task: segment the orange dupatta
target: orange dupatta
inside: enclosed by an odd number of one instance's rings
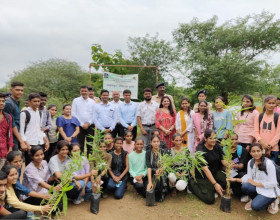
[[[180,113],[181,123],[181,131],[185,131],[187,127],[187,122],[186,124],[184,112],[185,111],[181,110],[178,112]],[[182,145],[183,147],[187,147],[188,135],[186,132],[182,137],[183,141]]]

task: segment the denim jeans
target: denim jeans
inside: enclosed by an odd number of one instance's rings
[[[87,201],[89,200],[92,192],[92,186],[91,181],[88,181],[85,187],[85,193],[84,200]]]
[[[107,189],[109,191],[114,191],[115,189],[114,195],[116,199],[121,199],[123,196],[126,188],[127,182],[126,180],[122,180],[122,184],[118,187],[116,187],[116,184],[112,178],[110,176],[107,186],[106,190]]]
[[[243,193],[249,196],[252,200],[251,206],[254,211],[259,211],[261,210],[269,208],[267,207],[277,198],[271,198],[263,196],[264,195],[257,194],[256,187],[249,183],[243,183],[242,185],[242,189]]]
[[[82,191],[85,185],[85,182],[82,180],[78,180],[78,181],[81,185],[81,189],[80,187],[79,191],[75,183],[73,182],[69,184],[74,186],[74,188],[70,191],[68,191],[68,195],[67,196],[71,199],[79,200],[81,196]]]
[[[275,163],[276,164],[278,164],[278,161],[279,151],[271,151],[271,157],[269,159],[273,160]]]

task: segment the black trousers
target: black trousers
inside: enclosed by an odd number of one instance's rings
[[[136,138],[137,136],[137,126],[138,125],[134,126],[132,131],[133,139],[132,138],[133,142]],[[125,133],[128,129],[124,127],[121,125],[122,133],[123,131],[123,136],[121,137],[124,137]]]
[[[238,197],[242,197],[240,196],[244,195],[244,192],[243,194],[241,188],[242,184],[238,182],[231,182],[230,184],[234,195]],[[234,177],[235,178],[241,178],[247,173],[245,172],[239,172],[241,173],[237,173],[239,174]]]
[[[83,129],[80,125],[80,132],[77,137],[78,141],[78,143],[79,143],[81,147],[81,151],[84,152],[85,142],[85,138],[87,142],[93,142],[93,138],[88,137],[88,135],[94,136],[94,129],[95,127],[92,123],[92,126],[91,124],[87,130]],[[87,152],[87,154],[91,153],[91,147],[88,143],[86,146]]]
[[[18,219],[27,219],[27,212],[25,211],[20,210],[16,211],[8,215],[4,216],[0,216],[0,219],[15,219],[13,220]]]
[[[121,124],[122,123],[117,123],[114,130],[113,129],[112,134],[113,138],[118,137],[116,136],[123,137],[124,137],[124,133],[122,128],[123,128]]]

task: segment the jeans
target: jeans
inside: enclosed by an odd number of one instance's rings
[[[118,187],[116,187],[116,184],[112,178],[110,176],[107,186],[107,190],[110,191],[114,191],[115,189],[114,195],[116,199],[121,199],[123,196],[126,188],[127,182],[126,180],[122,180],[122,184]]]
[[[271,198],[263,196],[264,195],[257,194],[256,187],[249,183],[243,183],[242,185],[242,189],[243,193],[249,196],[252,200],[251,206],[254,211],[258,211],[263,210],[268,208],[268,206],[277,198]]]
[[[85,191],[84,200],[87,201],[89,200],[92,192],[92,186],[91,181],[88,181],[86,185],[85,186]],[[80,198],[80,195],[79,196]]]
[[[269,159],[273,160],[275,163],[276,164],[278,164],[278,161],[279,151],[271,151],[271,157]]]
[[[81,194],[83,189],[85,185],[85,182],[82,180],[78,180],[78,181],[81,185],[81,189],[80,187],[79,191],[75,183],[73,182],[72,182],[69,184],[74,186],[75,187],[71,190],[66,192],[68,193],[67,194],[68,198],[77,200],[80,199]]]

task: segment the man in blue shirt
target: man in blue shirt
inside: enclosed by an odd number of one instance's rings
[[[5,112],[11,115],[12,117],[13,137],[13,141],[15,145],[13,148],[14,151],[18,151],[20,146],[22,151],[26,151],[28,149],[27,146],[22,139],[19,133],[20,127],[20,111],[21,113],[20,105],[20,101],[19,101],[23,94],[24,90],[24,84],[20,82],[13,82],[12,81],[10,90],[12,95],[8,98],[6,99],[5,104],[4,112]]]
[[[111,133],[115,128],[117,120],[117,112],[116,107],[112,104],[108,102],[109,98],[109,91],[104,89],[101,92],[101,102],[95,106],[94,110],[93,119],[95,123],[95,126],[100,130],[105,132],[106,133]]]
[[[132,101],[131,100],[131,91],[127,89],[123,91],[124,102],[120,104],[118,109],[119,117],[119,118],[121,125],[123,137],[126,130],[132,131],[133,137],[133,139],[134,141],[137,135],[137,104]]]

